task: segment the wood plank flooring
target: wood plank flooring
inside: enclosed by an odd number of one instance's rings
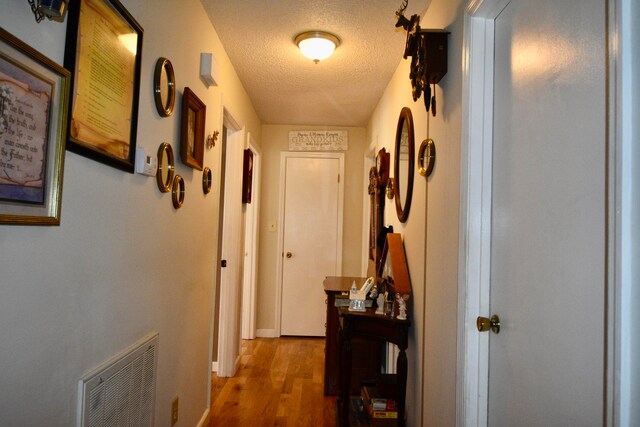
[[[240,367],[234,378],[219,378],[213,373],[212,378],[211,427],[226,426],[314,426],[334,427],[336,423],[335,397],[324,397],[323,392],[324,368],[324,338],[260,338],[250,341],[244,340]]]

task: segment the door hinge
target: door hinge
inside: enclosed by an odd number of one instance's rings
[[[340,174],[338,174],[337,178],[337,182],[340,183]]]

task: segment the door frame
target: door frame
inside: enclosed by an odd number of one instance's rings
[[[253,158],[251,203],[244,206],[247,211],[251,210],[251,214],[247,213],[245,216],[245,241],[244,256],[245,262],[243,270],[243,275],[242,334],[242,339],[254,339],[256,336],[257,268],[258,264],[259,232],[260,192],[261,153],[248,132],[247,137],[247,148],[251,150],[253,154]]]
[[[219,280],[220,294],[218,348],[217,372],[219,377],[233,377],[239,366],[241,347],[241,315],[237,309],[241,300],[241,291],[224,286],[223,279]],[[223,111],[223,123],[227,130],[225,170],[224,188],[221,188],[221,194],[224,193],[224,203],[221,210],[222,224],[218,237],[220,242],[216,266],[218,277],[221,277],[221,259],[235,253],[238,257],[237,262],[242,263],[242,250],[233,245],[243,245],[242,241],[226,238],[223,229],[228,229],[230,225],[225,219],[243,214],[242,210],[228,202],[241,198],[241,182],[231,181],[229,171],[233,169],[228,161],[234,159],[230,148],[232,144],[240,145],[243,150],[246,130],[238,124],[225,107]],[[240,279],[242,276],[242,269],[240,265],[239,269]],[[233,345],[237,338],[239,343],[237,347]]]
[[[493,124],[494,20],[511,0],[469,0],[464,12],[462,122],[460,213],[458,288],[458,351],[456,387],[457,393],[456,426],[487,427],[488,389],[488,335],[476,331],[476,316],[489,312],[490,294],[490,254]],[[605,417],[603,425],[620,425],[613,422],[614,397],[619,394],[620,386],[613,378],[621,373],[614,363],[621,343],[613,341],[613,337],[619,337],[620,327],[616,313],[617,308],[614,298],[621,286],[615,258],[620,256],[620,236],[616,231],[616,207],[621,201],[616,179],[619,159],[614,158],[622,143],[615,135],[618,128],[615,93],[621,90],[609,70],[607,109],[607,121],[609,132],[607,136],[608,168],[606,242],[606,287],[605,316],[607,340],[604,344],[606,377],[604,381],[605,394],[603,401]],[[609,41],[617,39],[620,17],[615,12],[614,3],[628,0],[605,0],[610,13],[607,24]],[[615,49],[608,45],[607,59],[611,71],[619,59]]]
[[[342,272],[342,246],[343,232],[344,200],[344,183],[345,179],[344,168],[344,153],[338,152],[289,152],[281,152],[280,161],[279,200],[279,227],[277,253],[281,255],[277,257],[276,276],[276,281],[275,334],[276,338],[281,335],[282,294],[283,282],[284,229],[285,205],[286,165],[287,158],[306,158],[339,159],[339,169],[340,179],[338,189],[338,233],[337,240],[338,244],[337,249],[337,270]],[[319,282],[318,286],[322,286]]]
[[[369,258],[369,253],[371,217],[370,218],[371,210],[370,194],[368,194],[369,178],[369,174],[371,167],[375,166],[376,162],[377,146],[377,141],[371,141],[363,156],[363,181],[362,192],[363,196],[362,223],[362,245],[361,254],[363,254],[361,265],[361,273],[362,277],[367,277],[370,259]]]

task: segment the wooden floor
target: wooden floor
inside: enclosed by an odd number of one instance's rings
[[[211,427],[224,426],[317,426],[331,427],[336,426],[335,397],[324,397],[323,392],[324,360],[324,338],[261,338],[249,341],[243,341],[243,351],[240,368],[234,378],[219,378],[213,373],[212,380]]]

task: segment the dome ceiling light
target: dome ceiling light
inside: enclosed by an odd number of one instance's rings
[[[300,34],[295,37],[295,43],[300,49],[303,55],[311,59],[316,63],[329,57],[340,44],[340,39],[333,34],[321,31],[309,31]]]

